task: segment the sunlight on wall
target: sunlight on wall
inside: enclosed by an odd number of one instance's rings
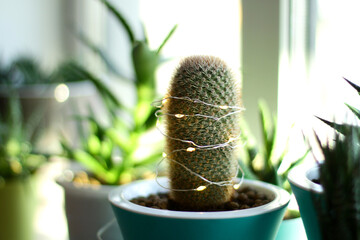
[[[283,135],[291,133],[292,137],[291,146],[302,150],[305,146],[303,135],[311,136],[314,130],[324,139],[333,136],[334,131],[319,120],[315,116],[339,122],[355,122],[354,118],[344,103],[359,107],[360,97],[342,78],[347,78],[355,83],[360,84],[359,58],[360,54],[360,34],[358,30],[360,22],[360,2],[349,0],[340,2],[332,0],[317,0],[315,26],[315,37],[314,48],[310,58],[306,60],[306,40],[304,34],[306,30],[306,9],[301,8],[295,9],[295,14],[299,15],[296,21],[292,22],[291,29],[293,38],[290,57],[281,63],[282,75],[279,86],[279,121],[283,130]],[[294,123],[295,127],[291,128]]]
[[[161,82],[159,91],[163,93],[167,89],[167,84],[180,58],[192,55],[215,55],[225,60],[234,71],[239,72],[240,68],[240,53],[241,40],[240,42],[241,21],[239,1],[235,0],[226,1],[206,0],[199,0],[195,1],[187,0],[176,0],[170,1],[162,0],[146,1],[142,0],[140,6],[140,13],[148,33],[151,47],[157,48],[170,30],[175,24],[179,24],[175,33],[162,51],[165,56],[173,59],[162,67],[159,71],[158,79]]]
[[[347,110],[343,102],[359,104],[359,99],[357,95],[353,90],[342,78],[344,77],[360,85],[360,73],[359,69],[360,49],[360,31],[359,33],[360,16],[358,13],[360,10],[360,2],[351,0],[345,0],[340,4],[336,1],[331,1],[319,0],[319,16],[318,20],[316,45],[314,61],[312,66],[310,78],[310,85],[314,89],[312,93],[318,105],[314,109],[318,114],[322,114],[326,117],[330,118],[334,117],[340,121],[346,121],[346,117]]]

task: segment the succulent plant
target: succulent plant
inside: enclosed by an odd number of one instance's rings
[[[319,179],[317,179],[324,189],[321,198],[314,198],[321,232],[324,239],[359,239],[360,235],[360,147],[360,126],[346,123],[337,123],[317,117],[322,121],[331,127],[336,131],[332,141],[329,141],[324,144],[320,140],[319,136],[315,134],[316,139],[323,156],[323,161],[318,163],[320,167],[319,174]],[[348,104],[345,104],[358,120],[360,118],[360,110]],[[360,87],[345,78],[343,79],[348,83],[360,94]]]
[[[277,146],[277,132],[278,126],[276,117],[270,113],[269,109],[265,101],[261,100],[258,105],[259,107],[259,112],[262,140],[262,144],[253,142],[250,130],[245,121],[241,125],[241,138],[244,143],[241,151],[241,160],[239,162],[245,174],[245,178],[255,179],[273,184],[283,188],[291,194],[291,189],[287,179],[288,173],[305,159],[309,152],[309,150],[305,152],[302,156],[291,162],[285,169],[281,169],[283,166],[285,157],[288,152],[288,141],[285,146]],[[279,155],[275,154],[278,150]]]
[[[235,140],[239,137],[238,114],[234,114],[240,109],[241,99],[240,90],[235,81],[232,73],[224,62],[218,58],[209,56],[194,56],[183,59],[173,76],[164,105],[164,112],[166,123],[166,145],[165,149],[169,165],[169,177],[172,190],[170,194],[174,201],[185,209],[198,210],[210,208],[228,201],[232,196],[234,189],[231,183],[232,179],[237,175],[238,165],[235,155]]]
[[[340,132],[345,133],[345,136],[337,131],[333,141],[322,144],[317,135],[317,142],[320,146],[324,161],[320,165],[319,180],[324,190],[321,198],[315,198],[316,207],[320,228],[324,239],[359,239],[360,235],[360,169],[360,134],[358,126],[345,126]]]

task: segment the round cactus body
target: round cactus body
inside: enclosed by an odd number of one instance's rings
[[[166,152],[169,165],[169,175],[172,192],[171,196],[176,203],[186,209],[193,210],[200,210],[214,207],[230,200],[234,190],[231,184],[215,184],[223,182],[230,182],[237,175],[238,165],[235,154],[236,139],[239,135],[238,114],[232,114],[235,110],[239,109],[241,96],[240,91],[233,78],[232,73],[223,61],[218,58],[207,56],[193,56],[183,60],[173,76],[163,110],[166,118]]]

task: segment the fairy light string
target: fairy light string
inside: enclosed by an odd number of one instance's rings
[[[233,144],[233,142],[237,141],[241,136],[230,136],[226,142],[218,144],[206,145],[200,145],[191,140],[187,139],[183,139],[172,137],[166,134],[161,128],[161,123],[160,118],[165,116],[169,116],[174,117],[180,119],[187,117],[199,117],[213,120],[217,121],[235,114],[238,114],[245,110],[244,108],[238,106],[218,105],[212,104],[202,101],[198,99],[192,99],[188,97],[167,96],[162,99],[154,102],[153,101],[153,106],[159,108],[155,115],[157,119],[156,127],[161,134],[167,138],[189,144],[192,146],[182,149],[178,149],[173,151],[169,153],[163,153],[163,157],[159,163],[156,169],[156,180],[158,184],[167,189],[174,191],[202,191],[211,185],[224,186],[233,186],[234,189],[238,189],[242,183],[244,178],[244,172],[240,165],[237,163],[235,174],[230,180],[224,181],[215,182],[208,179],[193,171],[188,167],[172,158],[172,155],[180,151],[185,151],[191,153],[197,151],[201,151],[210,150],[227,147],[235,148],[238,147],[238,144]],[[162,185],[157,180],[159,173],[158,169],[159,169],[161,164],[165,159],[173,163],[177,164],[191,174],[203,180],[207,184],[191,189],[175,189],[166,187]],[[231,110],[224,114],[218,117],[201,114],[197,114],[169,113],[163,111],[164,105],[171,99],[175,100],[188,101],[192,103],[205,105],[210,107],[217,108],[221,111],[222,110]],[[239,171],[241,172],[240,180],[237,180],[237,176]]]

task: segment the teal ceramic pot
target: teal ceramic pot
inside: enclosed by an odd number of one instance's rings
[[[250,187],[266,195],[274,200],[267,204],[262,206],[244,210],[240,210],[216,212],[194,212],[163,210],[145,207],[134,204],[129,201],[134,198],[159,193],[164,193],[168,191],[163,188],[154,180],[143,180],[119,187],[109,193],[109,200],[111,204],[124,239],[128,240],[149,239],[166,240],[170,239],[175,240],[196,240],[218,240],[235,239],[260,240],[275,239],[277,232],[290,199],[289,193],[282,189],[276,186],[262,182],[253,180],[244,180],[242,187]],[[159,178],[158,180],[162,186],[167,186],[167,178]]]
[[[301,217],[297,217],[297,218],[283,220],[281,224],[277,235],[275,239],[276,240],[290,240],[288,239],[295,240],[307,240],[306,232],[305,231]]]
[[[322,186],[311,181],[314,179],[317,179],[319,175],[319,166],[306,167],[304,166],[298,166],[291,171],[288,176],[289,181],[293,192],[296,198],[304,225],[306,232],[306,234],[309,240],[318,240],[322,239],[315,209],[314,199],[320,198],[323,191]]]

